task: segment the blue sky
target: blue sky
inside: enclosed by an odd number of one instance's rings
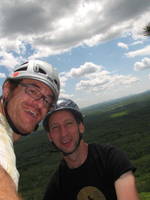
[[[54,66],[59,73],[61,84],[61,89],[60,96],[71,98],[78,103],[79,107],[83,107],[133,94],[140,93],[149,89],[150,77],[150,38],[143,36],[143,29],[150,21],[150,1],[146,0],[79,0],[74,1],[68,0],[46,0],[42,1],[36,0],[2,0],[0,6],[0,85],[2,86],[3,82],[6,77],[13,69],[17,65],[27,60],[34,59],[38,59],[46,61]]]

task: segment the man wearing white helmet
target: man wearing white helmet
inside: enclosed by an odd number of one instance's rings
[[[126,154],[115,147],[110,145],[94,144],[89,144],[84,141],[82,137],[85,129],[84,125],[83,116],[77,105],[72,100],[63,98],[59,99],[54,109],[50,111],[46,117],[43,122],[44,127],[48,134],[49,139],[55,146],[63,155],[63,159],[60,163],[58,168],[52,177],[45,194],[43,200],[57,200],[61,199],[66,200],[139,200],[138,195],[136,188],[135,179],[133,172],[135,169],[130,162]]]
[[[32,60],[15,68],[13,72],[4,82],[2,90],[2,95],[0,99],[0,200],[11,200],[9,199],[18,200],[20,199],[17,193],[18,185],[19,174],[16,167],[16,160],[13,147],[13,142],[17,141],[21,137],[29,134],[38,128],[38,124],[46,115],[58,98],[60,88],[60,84],[57,72],[52,66],[45,62],[38,60]]]

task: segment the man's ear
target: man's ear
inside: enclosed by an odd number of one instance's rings
[[[85,127],[83,123],[81,122],[80,121],[79,128],[80,133],[82,133],[83,134],[85,130]]]
[[[3,86],[3,96],[5,99],[9,96],[10,90],[11,86],[10,88],[11,83],[10,85],[9,81],[6,81]]]

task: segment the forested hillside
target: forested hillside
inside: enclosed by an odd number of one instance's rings
[[[147,92],[142,94],[130,97],[124,98],[101,104],[96,105],[83,109],[83,113],[85,114],[85,120],[86,130],[84,138],[87,142],[108,143],[112,144],[120,148],[128,153],[129,157],[137,168],[136,174],[138,187],[142,200],[146,200],[150,199],[150,129],[150,93]],[[55,150],[49,143],[46,134],[41,128],[38,132],[31,135],[22,139],[22,140],[15,144],[15,149],[17,157],[17,165],[21,175],[20,184],[20,192],[22,193],[25,200],[41,200],[47,184],[58,163],[60,156]]]

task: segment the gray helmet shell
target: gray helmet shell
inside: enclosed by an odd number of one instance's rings
[[[47,132],[48,130],[49,132],[48,122],[51,115],[56,112],[62,110],[68,110],[72,112],[78,122],[83,122],[83,116],[77,104],[70,99],[63,98],[59,98],[57,102],[53,109],[49,112],[43,121],[43,126]]]
[[[21,79],[26,78],[38,80],[44,83],[49,87],[51,88],[54,94],[55,100],[56,101],[57,101],[60,90],[60,81],[58,75],[58,73],[55,68],[51,65],[43,61],[39,60],[31,60],[19,66],[16,66],[12,74],[9,75],[8,79]]]

